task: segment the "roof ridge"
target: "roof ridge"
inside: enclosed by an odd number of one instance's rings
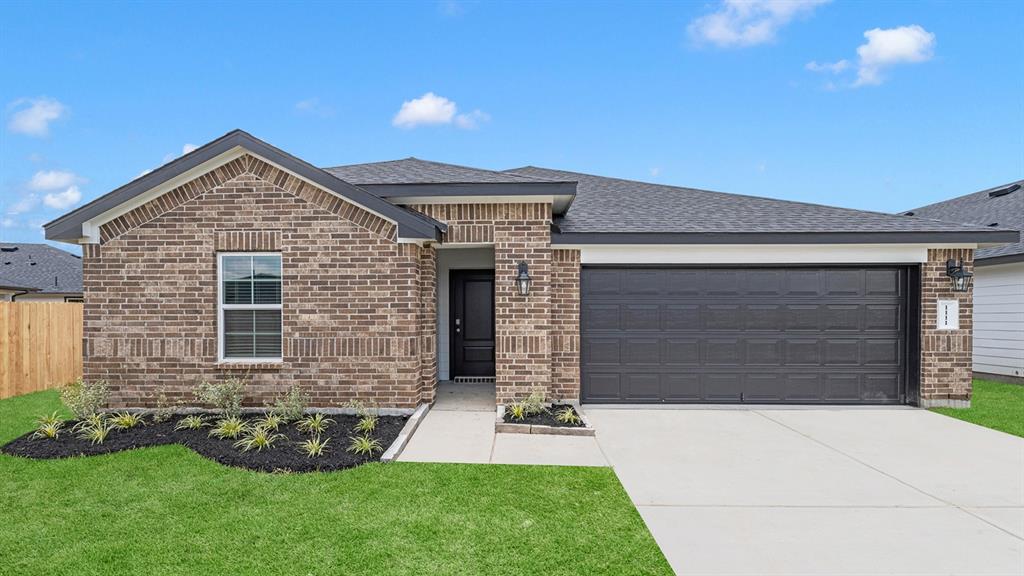
[[[405,158],[373,162],[338,165],[322,168],[325,170],[329,170],[350,168],[368,166],[376,166],[411,161],[427,164],[440,167],[451,167],[466,170],[504,176],[509,176],[508,172],[452,163],[426,159],[410,156]],[[512,175],[529,181],[542,182],[552,182],[549,179],[519,174]]]
[[[1020,185],[1024,186],[1024,178],[994,186],[988,188],[932,203],[911,208],[900,212],[901,213],[918,211],[949,204],[958,201],[962,201],[975,196],[979,196],[987,195],[991,192],[1015,185]],[[1019,189],[1017,192],[1021,192]]]
[[[857,209],[817,203],[775,198],[745,194],[726,192],[649,182],[645,181],[598,175],[579,172],[546,168],[534,166],[529,166],[511,170],[510,172],[527,168],[572,174],[622,182],[634,183],[676,190],[696,192],[722,196],[740,197],[796,205],[808,206],[861,214],[867,214],[892,218],[917,218],[921,220],[930,220],[947,224],[952,224],[965,229],[976,230],[981,227],[975,225],[909,216],[878,211]]]

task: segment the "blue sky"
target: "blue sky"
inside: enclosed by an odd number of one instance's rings
[[[243,5],[202,3],[106,4],[5,3],[0,9],[0,240],[41,241],[40,224],[107,192],[195,146],[239,127],[318,166],[412,157],[499,169],[529,164],[717,190],[892,212],[1024,177],[1024,55],[1016,35],[1024,25],[1024,2],[779,2],[715,3],[457,3]]]

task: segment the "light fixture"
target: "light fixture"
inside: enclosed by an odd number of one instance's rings
[[[952,289],[955,292],[968,292],[970,288],[973,278],[973,274],[969,272],[965,271],[962,261],[951,259],[946,261],[946,275],[951,279]]]
[[[518,291],[521,296],[528,296],[532,282],[532,278],[528,275],[528,265],[524,260],[518,263],[518,273],[515,279],[515,283]]]

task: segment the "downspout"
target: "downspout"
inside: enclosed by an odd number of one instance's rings
[[[24,291],[17,292],[12,294],[10,298],[10,302],[14,302],[17,296],[23,295],[28,293],[32,291],[28,290],[22,290]]]

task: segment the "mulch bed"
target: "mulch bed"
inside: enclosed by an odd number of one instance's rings
[[[297,430],[294,424],[282,425],[278,432],[285,435],[270,448],[246,452],[234,447],[235,439],[221,439],[209,436],[210,426],[199,430],[173,430],[182,415],[175,415],[169,421],[157,423],[146,417],[146,425],[123,431],[114,429],[101,445],[77,438],[71,431],[75,421],[66,422],[57,440],[33,439],[29,433],[13,440],[0,448],[0,453],[36,459],[52,459],[103,454],[150,446],[180,444],[190,448],[199,454],[224,465],[266,472],[300,472],[340,470],[379,460],[382,452],[375,453],[373,457],[356,455],[346,451],[350,442],[349,437],[359,435],[352,431],[360,418],[353,415],[329,415],[334,421],[320,437],[329,441],[322,456],[309,459],[300,449],[300,444],[311,436]],[[380,416],[373,436],[386,451],[404,426],[408,418],[403,416]],[[259,418],[259,414],[246,414],[244,418],[249,421]]]
[[[555,404],[550,407],[547,412],[527,416],[522,420],[518,420],[512,419],[507,410],[504,415],[504,422],[512,424],[537,425],[542,425],[554,427],[585,427],[584,423],[575,424],[560,422],[555,418],[558,412],[567,407],[572,408],[572,406],[567,404]],[[580,415],[574,408],[573,411]]]

